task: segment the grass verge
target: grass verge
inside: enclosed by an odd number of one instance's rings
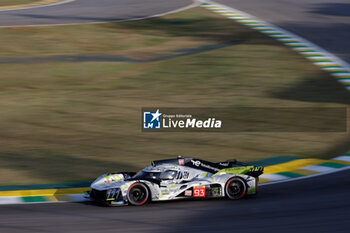
[[[159,18],[131,22],[49,27],[13,27],[0,29],[0,137],[0,184],[25,184],[80,181],[93,179],[105,171],[136,170],[149,164],[151,160],[183,155],[212,160],[235,158],[246,161],[260,159],[279,155],[329,157],[348,150],[349,135],[345,133],[167,133],[142,133],[140,129],[140,107],[154,106],[177,107],[216,107],[257,106],[262,107],[279,106],[303,107],[342,106],[350,104],[350,94],[331,77],[291,50],[272,39],[203,9],[193,9]],[[229,43],[234,41],[231,46],[181,57],[175,57],[155,62],[136,63],[130,62],[50,62],[11,64],[1,64],[1,58],[28,58],[61,55],[119,55],[136,59],[147,59],[167,55],[175,55],[182,49],[211,44]]]

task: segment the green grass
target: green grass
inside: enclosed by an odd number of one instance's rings
[[[0,0],[0,7],[3,6],[7,6],[18,5],[27,4],[35,2],[38,2],[42,0]]]
[[[123,63],[101,62],[21,64],[0,64],[0,184],[30,184],[89,180],[107,171],[129,170],[133,171],[148,165],[151,160],[171,157],[179,155],[199,157],[204,159],[219,160],[234,158],[246,161],[281,155],[320,157],[330,157],[348,150],[349,135],[345,133],[163,133],[142,133],[140,129],[141,108],[150,106],[179,107],[291,106],[298,107],[344,106],[350,104],[350,96],[345,89],[326,73],[320,70],[288,48],[267,37],[203,9],[195,9],[159,18],[133,22],[51,27],[17,27],[0,29],[0,57],[17,57],[86,54],[119,54],[141,59],[172,53],[177,49],[195,47],[199,45],[220,43],[234,40],[240,43],[224,48],[183,57],[148,63]]]

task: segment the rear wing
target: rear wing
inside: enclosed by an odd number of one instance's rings
[[[254,177],[257,177],[263,174],[264,169],[263,167],[247,166],[235,166],[237,167],[225,168],[223,169],[214,174],[214,176],[228,174],[242,174]]]
[[[204,160],[193,158],[187,158],[180,156],[176,159],[172,159],[158,160],[152,161],[152,166],[158,166],[162,164],[170,164],[186,166],[215,174],[222,170],[238,168],[248,168],[243,170],[252,172],[248,173],[258,177],[263,171],[263,167],[259,167],[259,169],[257,170],[249,170],[249,168],[257,168],[247,163],[241,162],[240,162],[235,159],[227,160],[223,162],[212,162]]]
[[[228,168],[238,166],[250,166],[250,164],[242,162],[240,162],[235,159],[229,159],[231,160],[227,160],[223,162],[219,162],[215,164],[222,166],[223,166]]]

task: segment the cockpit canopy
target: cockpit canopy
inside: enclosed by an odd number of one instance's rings
[[[143,170],[139,172],[132,178],[135,179],[149,179],[162,181],[163,180],[172,180],[176,178],[179,174],[179,172],[174,170],[160,171],[145,171]]]

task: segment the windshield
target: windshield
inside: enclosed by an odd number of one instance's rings
[[[161,172],[149,172],[141,171],[137,173],[133,178],[144,179],[154,179],[159,180],[160,178],[160,176]]]
[[[177,173],[177,171],[171,170],[167,170],[169,171],[161,172],[151,172],[141,171],[136,174],[133,178],[140,179],[146,179],[163,180],[172,180],[176,177]]]
[[[163,172],[160,177],[162,181],[163,180],[172,180],[176,177],[177,173],[177,171],[169,170],[170,171]]]

